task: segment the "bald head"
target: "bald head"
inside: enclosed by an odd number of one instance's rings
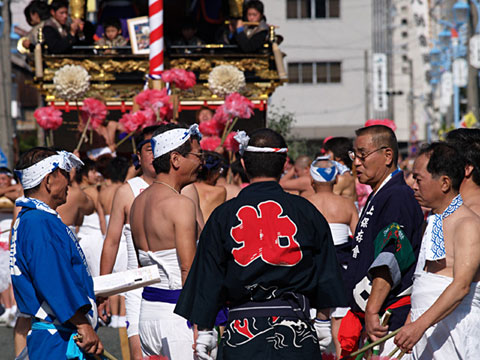
[[[299,169],[303,169],[308,168],[311,164],[312,160],[308,156],[304,155],[302,155],[298,157],[295,162],[295,166],[299,168]]]

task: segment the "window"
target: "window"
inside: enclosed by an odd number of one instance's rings
[[[340,83],[341,81],[341,62],[317,62],[315,63],[305,62],[299,63],[288,63],[288,73],[289,83],[294,84],[302,83],[305,84]]]
[[[340,18],[340,0],[287,0],[287,19],[309,19],[334,18]]]

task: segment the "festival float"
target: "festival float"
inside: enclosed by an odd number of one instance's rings
[[[242,53],[235,45],[205,44],[194,46],[164,47],[164,34],[180,20],[174,17],[187,8],[188,1],[167,1],[159,0],[149,0],[149,16],[128,20],[131,48],[112,49],[106,46],[75,46],[72,53],[63,55],[47,54],[40,30],[38,37],[39,44],[29,59],[35,74],[33,82],[43,96],[46,107],[38,112],[37,122],[45,131],[46,143],[63,149],[84,151],[95,148],[95,137],[99,134],[106,138],[111,128],[115,137],[109,141],[117,144],[116,151],[131,152],[133,135],[146,126],[166,121],[171,121],[189,124],[194,123],[196,112],[206,106],[216,113],[213,120],[201,126],[201,131],[207,135],[203,145],[204,149],[213,149],[220,144],[231,148],[234,130],[252,130],[266,125],[267,101],[277,87],[287,80],[282,55],[278,46],[275,26],[269,26],[269,36],[259,53]],[[243,1],[227,0],[229,13],[225,18],[241,18]],[[85,3],[81,1],[71,2],[70,14],[74,17],[84,18]],[[58,110],[62,112],[63,122],[59,118]],[[106,124],[107,120],[116,124]]]

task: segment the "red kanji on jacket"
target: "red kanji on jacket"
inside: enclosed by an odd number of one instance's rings
[[[234,241],[243,246],[232,249],[232,253],[235,260],[240,266],[246,266],[258,258],[271,265],[286,266],[292,266],[298,264],[301,260],[303,255],[299,245],[294,237],[297,231],[297,226],[287,215],[281,216],[283,209],[277,202],[271,200],[258,204],[258,211],[255,207],[247,205],[240,208],[237,212],[237,217],[241,224],[231,229],[231,235]]]

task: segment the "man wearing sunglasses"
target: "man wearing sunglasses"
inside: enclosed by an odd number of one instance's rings
[[[351,255],[345,279],[351,309],[342,321],[339,334],[343,355],[354,351],[361,340],[375,341],[403,325],[410,309],[410,293],[415,265],[420,247],[423,216],[420,207],[414,197],[412,191],[405,183],[403,173],[397,168],[398,146],[394,132],[388,127],[380,125],[357,129],[353,152],[349,154],[355,166],[359,181],[372,187],[372,191],[361,214],[355,231]],[[394,347],[392,339],[380,348],[380,355],[389,354]],[[380,323],[380,318],[388,308],[392,314],[387,326]],[[362,328],[366,329],[367,339],[359,339]]]

